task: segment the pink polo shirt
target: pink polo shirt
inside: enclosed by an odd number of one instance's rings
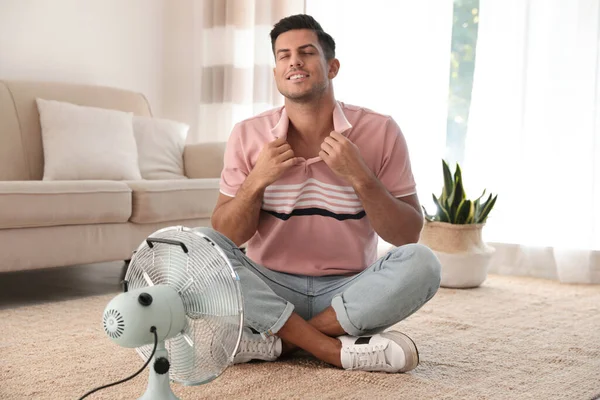
[[[377,236],[356,193],[349,183],[336,175],[320,157],[305,160],[290,168],[275,182],[266,188],[257,233],[248,241],[247,255],[254,261],[270,269],[292,274],[316,276],[353,274],[362,271],[376,260]],[[366,164],[394,197],[401,197],[416,193],[416,189],[405,139],[398,125],[391,117],[379,114],[367,109],[338,102],[333,113],[334,130],[344,135],[357,146]],[[220,186],[221,193],[233,197],[254,166],[264,145],[280,137],[287,137],[289,120],[284,106],[263,113],[235,125],[226,148]]]

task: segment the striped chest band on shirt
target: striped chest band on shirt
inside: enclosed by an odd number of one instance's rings
[[[265,191],[262,209],[272,215],[282,220],[286,220],[293,216],[300,216],[319,215],[334,218],[338,220],[361,219],[366,215],[359,199],[354,190],[351,186],[342,186],[325,183],[313,178],[310,178],[299,184],[290,184],[270,185]]]

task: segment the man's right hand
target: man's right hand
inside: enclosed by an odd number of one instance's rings
[[[290,146],[284,138],[278,138],[264,146],[259,155],[256,164],[249,175],[261,188],[265,188],[274,182],[287,170],[298,162],[298,158],[294,156],[294,153]]]
[[[285,139],[278,138],[263,147],[254,166],[234,197],[227,196],[220,192],[211,220],[212,227],[226,236],[239,246],[251,239],[257,230],[265,189],[274,182],[287,170],[298,162],[290,146]]]

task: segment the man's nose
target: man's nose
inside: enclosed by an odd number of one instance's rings
[[[290,58],[290,67],[301,67],[303,64],[302,58],[296,55],[292,55]]]

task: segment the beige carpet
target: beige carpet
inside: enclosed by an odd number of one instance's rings
[[[173,386],[176,394],[187,399],[439,399],[592,399],[600,395],[600,286],[575,286],[534,279],[491,276],[481,288],[470,290],[441,289],[433,300],[397,327],[414,338],[420,349],[421,365],[408,374],[348,372],[328,366],[308,357],[298,357],[271,363],[256,363],[233,366],[214,382],[198,387]],[[134,351],[116,346],[103,334],[100,321],[102,311],[112,294],[75,300],[0,310],[0,399],[76,399],[91,388],[123,378],[141,367],[141,360]],[[87,399],[134,399],[143,393],[147,380],[147,371],[131,381],[93,394]]]

